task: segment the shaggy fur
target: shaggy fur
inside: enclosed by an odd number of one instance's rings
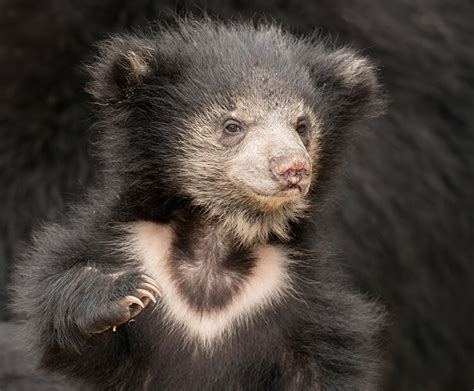
[[[64,222],[46,226],[17,267],[13,279],[14,310],[25,320],[24,338],[30,338],[44,368],[56,370],[94,389],[201,389],[370,390],[376,388],[376,338],[379,325],[379,310],[345,286],[336,270],[331,270],[331,242],[309,229],[324,206],[354,123],[378,113],[381,92],[371,63],[347,49],[330,49],[315,39],[297,39],[275,27],[183,20],[150,36],[118,36],[102,44],[98,60],[89,67],[93,78],[88,88],[97,102],[100,132],[99,143],[103,178],[90,196],[90,201],[70,212]],[[295,198],[282,197],[267,178],[274,175],[267,169],[236,177],[231,169],[250,169],[232,158],[240,154],[267,168],[271,161],[259,160],[261,155],[284,154],[288,151],[305,151],[312,166],[311,185]],[[238,144],[222,142],[222,137],[235,137],[222,130],[222,120],[231,114],[247,132]],[[150,303],[153,282],[142,274],[153,276],[162,295],[153,310],[136,308]],[[271,187],[259,187],[268,197],[244,189],[261,179]],[[266,129],[278,129],[276,149],[267,149],[276,135]],[[306,127],[296,129],[297,113],[306,120]],[[240,118],[245,106],[255,126]],[[206,127],[194,118],[207,115]],[[259,233],[252,227],[258,222]]]
[[[472,225],[474,170],[474,118],[472,108],[474,97],[472,35],[472,3],[467,0],[452,2],[437,0],[377,2],[364,0],[344,1],[330,0],[274,2],[254,1],[169,1],[139,0],[134,2],[117,0],[69,2],[46,0],[39,2],[7,0],[1,2],[1,65],[0,124],[2,135],[0,146],[0,198],[2,207],[0,218],[0,289],[4,284],[13,257],[38,221],[60,215],[66,201],[79,192],[90,177],[91,158],[86,147],[89,120],[82,90],[85,82],[79,66],[92,51],[93,44],[107,34],[131,26],[142,26],[168,10],[206,9],[213,14],[229,17],[239,14],[247,17],[269,15],[300,32],[311,33],[315,28],[363,49],[377,60],[391,99],[387,116],[368,125],[374,130],[353,140],[347,178],[341,182],[339,193],[344,195],[335,208],[328,208],[330,221],[324,227],[337,227],[338,248],[347,255],[334,261],[344,265],[362,288],[386,303],[391,315],[383,387],[387,390],[424,389],[437,390],[470,389],[474,383],[474,336],[472,332],[474,285]],[[41,389],[36,380],[17,380],[23,363],[16,357],[7,366],[2,362],[5,389]]]

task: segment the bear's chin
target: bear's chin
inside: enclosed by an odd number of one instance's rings
[[[240,205],[240,208],[235,204],[230,214],[228,209],[226,214],[221,214],[217,209],[213,209],[209,214],[222,225],[225,229],[241,246],[246,247],[267,242],[272,237],[276,237],[283,241],[287,241],[291,239],[290,232],[290,224],[304,218],[308,209],[310,204],[308,199],[303,196],[295,197],[271,197],[254,195],[254,202],[252,207]]]

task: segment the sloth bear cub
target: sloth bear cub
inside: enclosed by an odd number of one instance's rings
[[[317,38],[298,39],[277,26],[205,21],[183,20],[148,34],[118,35],[103,43],[96,61],[89,66],[91,81],[88,88],[96,103],[99,160],[97,183],[83,203],[75,206],[63,220],[45,226],[16,267],[13,286],[15,311],[24,321],[24,338],[30,342],[42,368],[62,373],[84,388],[105,390],[369,390],[377,388],[377,338],[382,317],[379,308],[352,290],[334,266],[335,252],[324,228],[318,225],[318,217],[331,207],[331,185],[340,175],[346,147],[363,121],[381,112],[381,92],[372,63],[349,49],[331,47]]]

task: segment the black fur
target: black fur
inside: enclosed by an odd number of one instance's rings
[[[354,122],[373,112],[378,105],[379,89],[370,64],[357,65],[358,58],[349,50],[330,50],[319,42],[299,40],[270,26],[226,25],[206,20],[202,22],[184,21],[151,37],[117,37],[103,44],[99,59],[90,68],[94,79],[89,87],[98,104],[101,132],[99,143],[103,177],[87,203],[70,212],[64,222],[48,226],[35,237],[34,245],[17,266],[14,281],[14,308],[25,320],[25,338],[30,338],[44,368],[56,370],[94,389],[285,389],[368,390],[377,388],[377,355],[376,340],[380,324],[380,311],[361,296],[350,291],[334,266],[330,241],[309,227],[317,218],[331,187],[331,180],[338,172],[335,157],[344,153],[349,130]],[[110,330],[95,335],[91,332],[116,323],[125,315],[116,303],[121,298],[134,292],[141,280],[142,268],[136,255],[127,256],[121,246],[129,241],[120,224],[142,220],[171,224],[178,235],[171,250],[174,277],[189,299],[189,304],[199,311],[219,311],[241,287],[243,281],[251,272],[256,261],[251,255],[252,247],[243,246],[231,232],[221,230],[219,221],[209,220],[203,207],[195,207],[187,188],[193,184],[178,174],[183,158],[178,142],[199,137],[199,130],[187,127],[184,121],[206,110],[216,100],[231,110],[234,103],[254,87],[249,70],[256,63],[273,77],[258,88],[269,91],[268,99],[278,102],[279,84],[303,100],[318,114],[323,158],[319,161],[312,196],[316,208],[302,221],[294,224],[289,243],[273,237],[271,244],[296,252],[294,265],[289,266],[294,292],[283,300],[254,315],[208,350],[191,341],[185,331],[175,328],[162,320],[160,306],[154,311],[148,309],[114,333]],[[212,286],[179,275],[179,263],[203,259],[220,275],[230,277],[229,284],[218,280]],[[207,186],[218,198],[225,184],[207,173],[195,173],[195,180],[209,180]],[[239,207],[252,214],[252,208],[230,203],[229,208]],[[109,275],[122,272],[116,279]]]
[[[348,255],[340,260],[360,285],[387,304],[391,316],[383,388],[388,390],[423,389],[438,390],[469,389],[474,382],[474,335],[471,330],[474,287],[472,224],[474,170],[472,102],[474,98],[472,35],[472,2],[468,0],[449,2],[442,0],[395,0],[388,5],[384,2],[326,0],[275,2],[253,1],[156,1],[86,0],[76,3],[48,0],[39,2],[6,0],[0,3],[1,85],[5,87],[0,97],[1,132],[0,171],[1,228],[0,241],[0,304],[4,305],[8,266],[33,228],[44,219],[58,216],[64,208],[65,202],[80,191],[91,176],[91,157],[86,146],[88,119],[83,90],[84,78],[78,66],[91,51],[93,43],[109,33],[131,26],[141,26],[167,10],[207,9],[211,13],[229,17],[239,14],[246,17],[265,15],[273,17],[297,31],[311,33],[315,28],[365,50],[380,63],[382,74],[392,101],[385,119],[371,122],[372,131],[354,140],[353,152],[349,159],[347,180],[342,181],[340,194],[346,194],[327,226],[337,226],[338,247]],[[8,389],[41,389],[41,384],[34,379],[20,379],[20,373],[28,360],[6,355],[1,367],[0,384]],[[0,316],[7,317],[3,307]]]

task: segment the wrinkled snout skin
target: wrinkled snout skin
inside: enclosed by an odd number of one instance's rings
[[[270,167],[276,180],[282,184],[283,190],[293,188],[305,194],[310,184],[311,168],[311,163],[309,155],[305,149],[289,149],[287,150],[279,150],[270,160]]]

